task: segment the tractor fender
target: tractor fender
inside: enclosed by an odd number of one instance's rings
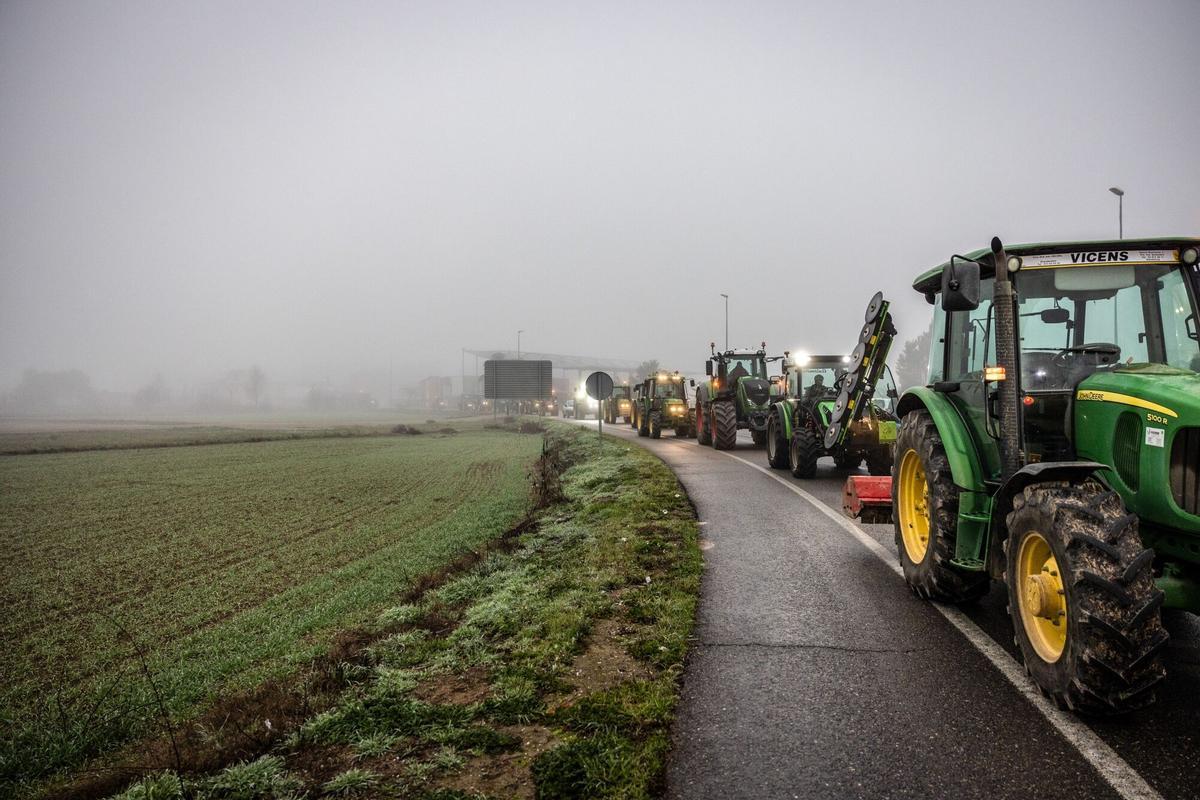
[[[949,462],[954,484],[962,490],[973,492],[986,492],[985,476],[976,447],[970,435],[968,427],[958,411],[946,397],[929,387],[916,387],[906,391],[898,403],[896,415],[901,420],[911,411],[924,409],[932,416]]]
[[[780,418],[785,433],[785,437],[789,442],[792,436],[794,409],[792,400],[787,399],[783,399],[773,403],[771,413],[777,414]]]
[[[1062,481],[1079,482],[1108,467],[1101,463],[1089,461],[1029,463],[1009,478],[994,495],[992,509],[987,557],[987,571],[995,577],[1002,575],[1004,568],[1004,557],[1003,544],[1007,537],[1006,519],[1013,508],[1013,499],[1029,485],[1049,481]]]

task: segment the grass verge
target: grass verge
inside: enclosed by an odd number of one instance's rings
[[[476,798],[647,798],[661,794],[668,737],[699,586],[701,563],[694,510],[671,472],[647,451],[566,426],[553,426],[536,475],[538,493],[548,504],[521,530],[468,567],[379,615],[374,634],[351,663],[343,664],[344,691],[327,708],[309,716],[259,756],[206,775],[159,770],[128,789],[122,798],[410,797],[437,800]]]

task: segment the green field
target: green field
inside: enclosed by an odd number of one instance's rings
[[[472,430],[454,435],[366,436],[0,457],[0,660],[0,784],[32,779],[78,764],[129,739],[154,733],[159,695],[173,716],[187,716],[218,694],[255,686],[267,678],[287,674],[328,650],[334,632],[372,622],[416,581],[519,522],[529,510],[529,467],[541,449],[541,437],[491,430]]]
[[[557,425],[548,429],[545,451],[532,472],[541,506],[524,525],[492,546],[485,557],[443,575],[380,615],[380,625],[343,672],[342,692],[331,702],[298,718],[279,738],[202,768],[142,758],[141,779],[118,800],[202,800],[360,797],[420,800],[566,800],[575,798],[641,800],[663,796],[665,763],[683,663],[692,628],[701,567],[695,512],[672,472],[647,450],[571,426]],[[243,721],[260,731],[265,709]]]

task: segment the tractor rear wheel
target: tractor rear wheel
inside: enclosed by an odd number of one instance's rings
[[[895,540],[904,577],[909,586],[920,597],[947,602],[959,603],[978,599],[989,590],[989,579],[987,573],[955,569],[949,562],[955,557],[958,507],[958,488],[954,485],[948,460],[934,421],[927,411],[911,411],[902,422],[896,442],[898,465],[892,491]]]
[[[823,446],[816,432],[807,426],[801,426],[794,431],[790,446],[791,473],[794,477],[807,479],[815,477],[818,460],[823,453]]]
[[[706,446],[711,444],[711,429],[709,425],[708,417],[705,413],[703,405],[698,403],[696,411],[697,419],[697,441],[699,445]]]
[[[751,430],[751,434],[752,442],[757,446],[761,446],[765,444],[767,439],[767,432],[764,430]]]
[[[785,430],[779,414],[774,412],[769,415],[767,426],[767,449],[768,463],[772,468],[781,469],[786,469],[790,467],[790,460],[789,443],[785,435]]]
[[[650,438],[657,439],[661,438],[662,428],[662,420],[660,411],[651,411],[649,423],[649,434]]]
[[[729,400],[720,400],[712,403],[712,441],[714,449],[723,450],[731,450],[736,446],[737,426],[737,418],[736,409],[733,402]]]
[[[1153,551],[1142,546],[1136,515],[1127,514],[1119,495],[1091,481],[1080,484],[1057,482],[1030,485],[1014,499],[1014,509],[1007,517],[1005,580],[1016,641],[1028,671],[1040,688],[1060,706],[1090,714],[1109,715],[1131,711],[1154,702],[1154,687],[1166,674],[1158,656],[1169,638],[1159,619],[1164,593],[1156,588],[1152,571]]]

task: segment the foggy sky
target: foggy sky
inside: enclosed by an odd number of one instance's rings
[[[303,382],[403,364],[412,377],[459,373],[460,348],[514,348],[519,327],[527,350],[647,359],[699,373],[709,340],[723,340],[723,292],[730,294],[731,344],[767,342],[771,350],[845,351],[854,343],[867,299],[878,288],[892,298],[902,341],[926,327],[929,309],[909,287],[916,272],[1000,235],[1009,242],[1116,236],[1116,184],[1126,189],[1126,236],[1200,234],[1199,2],[653,3],[546,3],[0,2],[0,389],[13,385],[24,367],[85,369],[101,388],[133,389],[159,370],[171,380],[191,380],[259,362],[273,379]]]

